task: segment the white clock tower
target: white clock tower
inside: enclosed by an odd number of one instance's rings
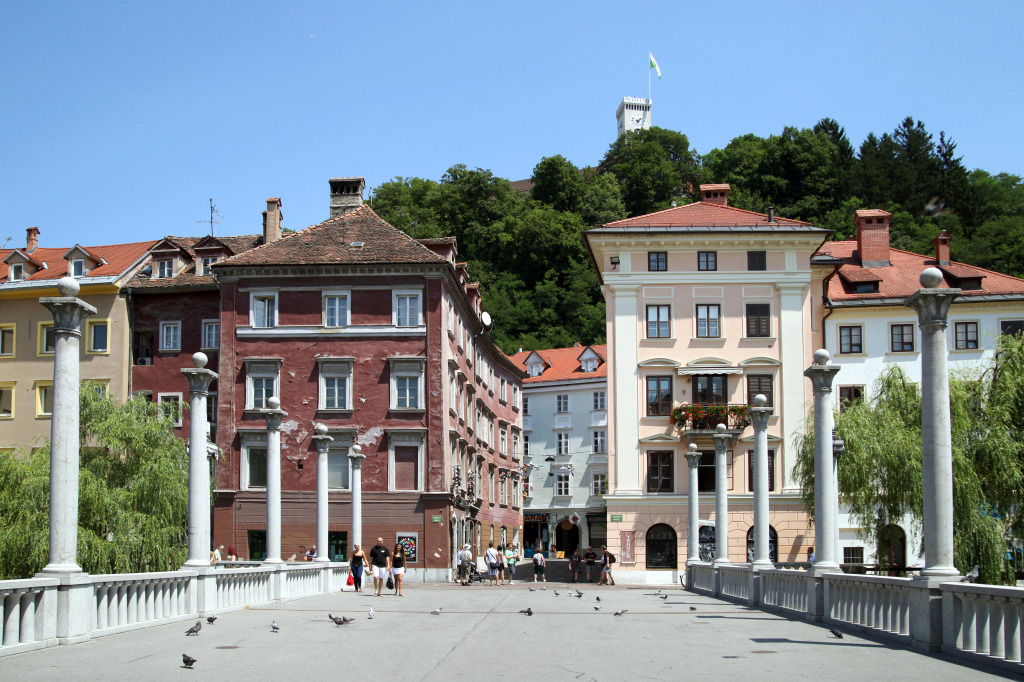
[[[617,122],[617,136],[621,136],[625,132],[651,128],[651,100],[627,96],[623,98],[618,106],[616,114]]]

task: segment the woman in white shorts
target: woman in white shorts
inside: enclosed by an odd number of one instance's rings
[[[395,591],[398,596],[404,596],[402,592],[404,572],[405,574],[406,553],[404,545],[398,542],[394,549],[392,563],[392,571],[395,581]]]

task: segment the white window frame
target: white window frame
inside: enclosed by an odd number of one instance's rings
[[[266,490],[265,486],[249,486],[250,465],[249,458],[249,451],[254,448],[268,450],[267,440],[265,431],[258,431],[256,432],[244,432],[240,433],[242,442],[239,472],[239,488],[242,490]]]
[[[568,432],[556,432],[556,454],[559,456],[566,456],[571,455],[571,434]]]
[[[217,256],[207,256],[201,258],[201,269],[202,271],[197,274],[206,275],[212,274],[210,268],[211,265],[219,260]]]
[[[318,364],[318,411],[340,412],[352,410],[352,392],[354,358],[321,357],[316,359]],[[345,379],[345,392],[343,404],[332,408],[327,406],[327,379]]]
[[[171,402],[171,400],[164,400],[169,398],[177,402],[178,406],[175,413],[177,417],[174,424],[176,428],[182,428],[184,407],[183,400],[183,395],[181,392],[158,393],[156,404],[163,414],[164,402]]]
[[[215,350],[219,349],[220,331],[220,321],[218,317],[217,319],[203,319],[201,326],[202,331],[201,346],[203,350]],[[214,337],[216,343],[210,345],[210,327],[216,324],[216,333]]]
[[[603,429],[597,429],[592,432],[592,452],[595,454],[602,454],[607,453],[607,432]]]
[[[507,402],[507,392],[508,382],[504,377],[500,377],[499,382],[499,400],[502,404]]]
[[[508,478],[501,478],[499,474],[499,504],[503,506],[508,506]]]
[[[416,289],[396,289],[392,291],[392,323],[394,326],[409,327],[423,326],[423,314],[422,310],[423,302],[423,294],[422,290]],[[415,297],[416,301],[415,308],[415,320],[406,320],[407,324],[399,324],[399,298]]]
[[[87,337],[87,343],[86,354],[110,354],[110,319],[97,319],[95,320],[88,320],[86,325]],[[98,348],[95,343],[95,329],[101,326],[106,328],[106,342],[104,347]]]
[[[572,493],[572,486],[571,473],[567,472],[555,472],[554,492],[554,496],[561,497],[570,496]]]
[[[512,384],[512,407],[518,409],[520,405],[520,393],[519,386],[515,384]]]
[[[522,412],[524,416],[530,416],[530,400],[529,396],[523,396],[522,403],[523,408]]]
[[[11,282],[24,280],[24,263],[12,263],[9,267],[8,281]]]
[[[157,274],[156,278],[161,279],[166,279],[173,278],[174,274],[174,259],[162,259],[156,261],[157,269]]]
[[[513,459],[519,459],[520,455],[521,437],[519,431],[513,428],[512,431],[512,455]]]
[[[499,454],[507,454],[508,439],[507,434],[507,429],[501,426],[499,434]]]
[[[607,391],[593,391],[593,411],[605,411],[607,408]]]
[[[266,405],[258,407],[255,406],[255,391],[253,379],[273,379],[273,397],[280,397],[280,377],[282,360],[273,358],[246,358],[244,361],[246,368],[245,384],[246,388],[245,405],[245,410],[260,410],[267,409]]]
[[[159,351],[181,351],[181,321],[167,321],[165,322],[160,322],[159,339]],[[168,345],[166,336],[172,328],[174,331],[174,345]]]
[[[424,449],[425,431],[387,429],[388,443],[388,492],[408,492],[424,491],[424,470],[425,462]],[[417,487],[410,490],[396,488],[395,481],[395,447],[417,447]]]
[[[252,291],[250,294],[250,303],[249,324],[251,328],[258,329],[265,329],[276,328],[278,325],[278,318],[279,308],[277,291]],[[273,320],[266,320],[267,324],[260,326],[256,326],[256,304],[258,300],[273,300]]]
[[[335,491],[344,491],[351,490],[352,473],[351,458],[349,457],[350,445],[346,443],[339,444],[333,442],[328,449],[328,490]],[[330,464],[330,460],[339,456],[344,457],[347,485],[343,486],[331,485],[329,474],[331,469]]]
[[[596,471],[592,473],[591,480],[591,494],[597,496],[608,494],[608,473],[605,471]]]
[[[569,394],[556,394],[556,413],[568,413],[571,411]]]
[[[85,276],[85,260],[81,258],[75,258],[70,260],[69,274],[74,278],[80,278]]]
[[[719,303],[701,303],[695,304],[694,313],[694,324],[695,338],[704,339],[718,339],[723,338],[723,328],[722,305]],[[702,321],[705,325],[704,334],[700,334]],[[701,318],[701,308],[705,309],[706,316]],[[713,318],[710,313],[713,308],[716,312]],[[714,325],[714,333],[712,334],[712,325]]]
[[[329,290],[322,293],[322,322],[323,326],[333,328],[338,328],[350,326],[351,322],[351,292],[348,290]],[[328,300],[333,298],[344,299],[344,309],[343,314],[340,320],[334,320],[340,324],[331,324],[328,311]]]
[[[401,356],[388,358],[390,365],[390,410],[402,412],[420,412],[425,409],[426,397],[424,393],[425,365],[425,358],[419,357],[408,357]],[[399,407],[398,394],[398,377],[406,379],[416,378],[417,394],[417,405],[413,407]]]

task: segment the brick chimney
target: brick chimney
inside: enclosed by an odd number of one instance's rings
[[[701,184],[700,187],[701,202],[724,206],[728,206],[728,196],[731,186],[727,183],[719,184]]]
[[[346,215],[363,204],[363,191],[365,187],[364,177],[341,177],[329,179],[330,191],[330,219]]]
[[[27,232],[26,239],[26,253],[32,253],[37,248],[39,231],[38,227],[30,227],[25,231]]]
[[[944,228],[934,241],[935,247],[935,257],[938,265],[950,266],[950,244],[951,236]]]
[[[281,224],[283,217],[281,210],[282,202],[280,198],[267,198],[267,208],[263,213],[263,235],[265,244],[279,240],[281,237]]]
[[[858,252],[862,267],[868,268],[875,267],[885,267],[891,265],[889,258],[890,254],[889,221],[891,214],[885,211],[873,209],[855,211],[855,223],[857,235]]]

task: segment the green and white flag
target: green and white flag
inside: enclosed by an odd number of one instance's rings
[[[662,77],[660,68],[654,57],[652,53],[649,53],[650,64],[649,65],[649,69],[651,68],[655,69],[660,80]]]

